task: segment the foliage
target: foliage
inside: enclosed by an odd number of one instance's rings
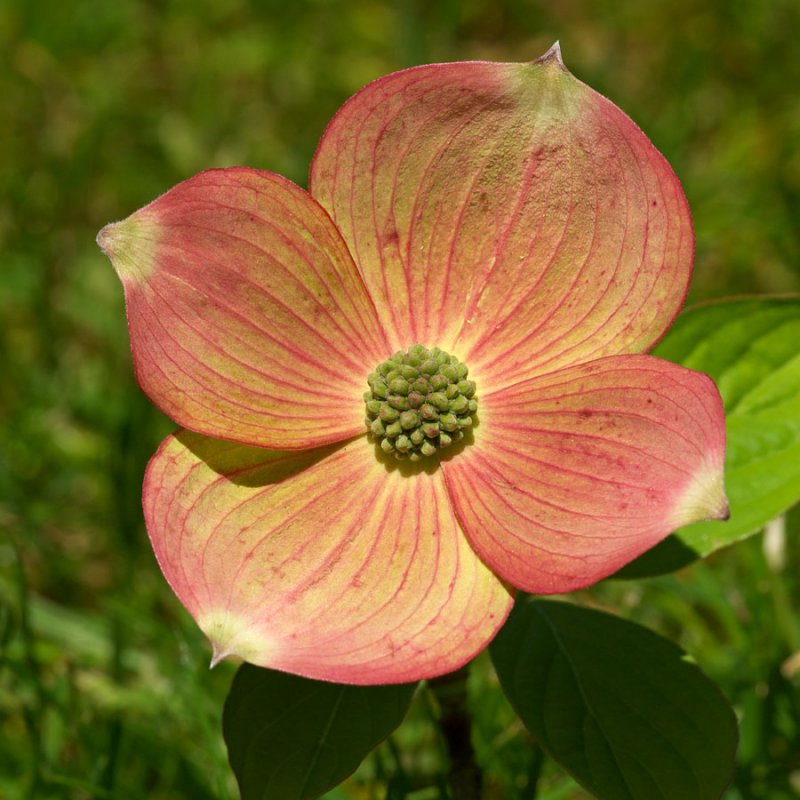
[[[728,783],[737,741],[736,718],[722,696],[696,666],[686,662],[682,650],[641,627],[598,612],[563,603],[523,600],[489,649],[505,693],[536,740],[583,785],[602,798],[718,798]]]
[[[261,669],[245,664],[237,672],[226,702],[222,724],[231,763],[237,778],[243,800],[254,798],[295,798],[317,797],[340,783],[354,771],[368,754],[400,724],[407,713],[416,684],[359,687],[309,680],[284,673]]]

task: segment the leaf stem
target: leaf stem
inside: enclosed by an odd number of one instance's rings
[[[438,722],[446,744],[450,762],[450,768],[448,777],[453,800],[480,800],[482,795],[483,775],[477,764],[471,738],[472,716],[468,706],[467,683],[469,664],[454,672],[428,681],[428,686],[436,700],[440,711]]]
[[[525,800],[536,800],[538,794],[539,782],[544,762],[544,752],[538,744],[531,740],[531,745],[533,750],[532,757],[528,771],[528,776],[527,785],[523,796]]]

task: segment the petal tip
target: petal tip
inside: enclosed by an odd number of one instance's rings
[[[730,518],[730,508],[724,486],[724,476],[722,467],[712,464],[704,464],[694,475],[682,492],[674,509],[672,521],[675,528],[703,520],[714,520],[725,521]]]
[[[563,61],[561,49],[559,40],[556,40],[552,46],[541,56],[533,61],[533,64],[548,65],[556,66],[561,69],[566,70],[566,67]]]
[[[254,625],[228,611],[204,613],[197,617],[197,623],[211,643],[212,655],[209,667],[211,670],[226,658],[233,657],[255,664],[265,665],[269,659],[271,645]]]
[[[118,223],[110,223],[102,228],[97,235],[96,242],[103,252],[110,258],[111,254],[113,238],[113,231]]]
[[[214,669],[219,663],[232,654],[228,651],[219,649],[217,645],[212,642],[212,657],[209,664],[209,669]]]
[[[136,214],[122,221],[108,224],[100,230],[96,238],[97,243],[109,259],[123,282],[143,282],[153,270],[155,263],[155,246],[157,242],[154,226]]]

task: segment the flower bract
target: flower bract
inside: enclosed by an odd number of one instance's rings
[[[273,173],[243,168],[207,170],[181,183],[127,219],[104,228],[98,238],[124,284],[135,370],[142,390],[183,428],[165,441],[148,466],[144,488],[144,517],[159,565],[175,593],[212,642],[215,660],[232,654],[261,665],[322,679],[361,684],[409,681],[453,671],[485,647],[504,622],[517,589],[535,593],[562,593],[590,585],[617,570],[685,523],[727,515],[722,476],[725,436],[721,398],[709,377],[644,354],[664,333],[684,302],[695,243],[686,199],[669,165],[625,113],[569,74],[556,47],[532,64],[454,63],[413,68],[378,79],[347,101],[330,123],[313,158],[308,191]]]

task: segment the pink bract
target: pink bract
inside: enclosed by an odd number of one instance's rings
[[[346,102],[327,128],[313,160],[308,192],[275,174],[244,168],[209,170],[189,179],[97,237],[123,281],[136,373],[142,389],[184,429],[167,438],[148,466],[144,489],[145,520],[160,567],[176,594],[212,642],[215,660],[230,655],[304,676],[357,684],[410,681],[453,671],[483,649],[504,622],[516,588],[535,593],[560,593],[590,585],[620,568],[685,523],[728,514],[722,479],[725,433],[720,394],[707,376],[643,354],[663,335],[684,302],[693,260],[693,232],[684,194],[669,165],[628,117],[565,70],[557,47],[532,64],[458,63],[417,67],[376,80]],[[411,468],[382,457],[365,432],[363,400],[367,374],[389,356],[416,343],[440,347],[468,365],[480,399],[473,440],[442,458]]]

